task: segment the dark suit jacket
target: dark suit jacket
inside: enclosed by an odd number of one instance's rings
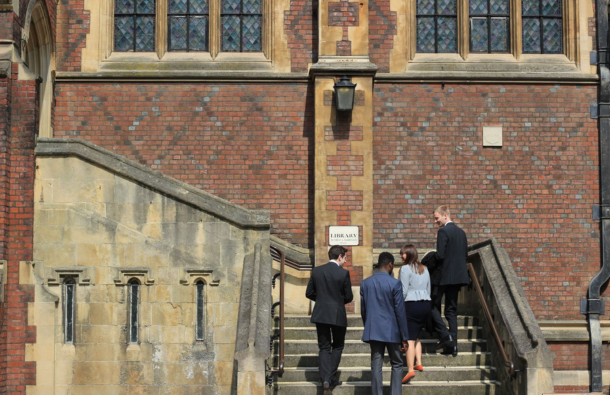
[[[437,234],[436,267],[431,270],[431,281],[432,285],[467,285],[470,281],[466,265],[467,253],[467,238],[465,232],[452,222],[439,229]]]
[[[391,343],[399,343],[404,340],[408,340],[408,331],[406,314],[401,282],[383,271],[379,271],[362,282],[360,291],[361,299],[361,314],[364,325],[362,340],[363,342],[377,341]]]
[[[347,327],[347,318],[345,304],[350,303],[353,299],[349,271],[342,268],[334,262],[328,262],[327,264],[320,266],[314,268],[311,275],[306,291],[306,297],[316,302],[311,318],[311,322],[325,324]]]

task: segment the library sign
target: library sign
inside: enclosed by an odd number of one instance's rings
[[[348,246],[359,246],[359,226],[329,226],[329,245],[331,246],[335,245]]]

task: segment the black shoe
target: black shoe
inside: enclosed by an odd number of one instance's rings
[[[451,355],[455,358],[458,354],[457,344],[455,343],[453,343],[453,344],[449,346],[444,348],[443,352],[440,354],[445,355]]]
[[[332,393],[329,382],[326,382],[326,380],[323,384],[323,390],[324,390],[323,394],[326,395],[331,395]]]
[[[453,340],[450,334],[449,336],[445,337],[438,342],[435,347],[437,350],[442,348],[446,349],[451,346],[453,345]]]

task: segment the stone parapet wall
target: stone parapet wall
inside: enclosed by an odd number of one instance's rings
[[[193,203],[190,187],[168,179],[153,171],[147,171],[148,182],[137,174],[138,165],[101,150],[95,152],[106,155],[107,162],[91,157],[88,161],[76,155],[58,154],[61,140],[41,140],[38,150],[35,196],[34,261],[21,264],[21,283],[36,286],[35,299],[28,305],[31,324],[37,327],[36,342],[27,346],[27,360],[38,361],[36,385],[27,387],[30,394],[73,393],[117,394],[122,392],[160,394],[165,393],[180,394],[205,393],[228,394],[237,386],[237,366],[234,358],[243,267],[247,257],[254,255],[256,245],[265,252],[269,250],[268,216],[262,212],[253,212],[261,224],[240,226],[227,219],[238,216],[241,207],[226,205],[224,217]],[[130,303],[128,281],[136,279],[141,285],[139,342],[131,343],[128,336]],[[66,343],[64,338],[65,282],[68,278],[76,281],[74,343]],[[204,338],[196,341],[196,284],[199,280],[204,282]],[[117,162],[123,174],[108,170],[113,160]],[[268,252],[260,258],[266,267],[271,267]],[[67,145],[74,144],[91,149],[95,147],[72,140]],[[150,184],[166,184],[160,187],[154,190]]]

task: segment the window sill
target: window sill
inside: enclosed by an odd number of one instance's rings
[[[160,60],[156,53],[113,53],[105,60],[100,65],[99,72],[109,71],[113,72],[118,71],[140,72],[157,71],[179,72],[186,71],[212,70],[219,71],[273,71],[272,62],[262,53],[221,53],[214,60],[208,52],[192,53],[184,53],[168,52]]]
[[[467,59],[463,59],[459,54],[417,54],[412,61],[408,63],[406,72],[473,72],[514,73],[582,73],[577,67],[575,63],[571,61],[564,55],[522,55],[518,61],[512,54],[476,54],[470,53]]]

